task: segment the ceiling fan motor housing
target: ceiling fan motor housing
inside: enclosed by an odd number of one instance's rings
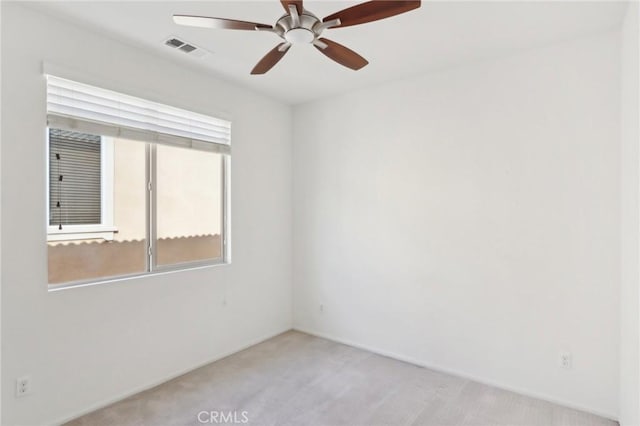
[[[298,22],[295,22],[295,18],[288,14],[283,15],[276,23],[275,27],[284,39],[293,44],[307,43],[311,43],[321,34],[315,31],[315,27],[321,24],[321,22],[315,15],[305,10],[298,17]]]

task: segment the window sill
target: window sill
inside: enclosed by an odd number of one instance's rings
[[[144,272],[137,274],[127,275],[112,277],[106,277],[98,279],[55,284],[48,284],[48,292],[54,292],[76,288],[80,288],[114,283],[125,282],[143,278],[173,274],[181,272],[215,268],[217,267],[231,265],[231,261],[219,259],[214,261],[203,263],[195,264],[192,266],[184,266],[179,268],[158,270],[151,272]]]

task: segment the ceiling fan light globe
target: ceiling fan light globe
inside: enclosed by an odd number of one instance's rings
[[[289,42],[293,44],[310,43],[315,39],[315,34],[311,31],[307,29],[303,28],[295,28],[290,30],[285,33],[284,38]]]

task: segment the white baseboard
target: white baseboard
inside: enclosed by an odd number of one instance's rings
[[[231,350],[225,352],[221,354],[192,366],[180,370],[141,386],[130,389],[117,395],[98,402],[86,408],[53,422],[52,425],[60,425],[83,416],[90,413],[127,398],[138,393],[145,391],[211,363],[219,360],[277,336],[292,329],[289,327],[277,332],[266,335],[243,344]]]
[[[535,398],[555,404],[582,411],[612,420],[618,421],[617,415],[610,412],[604,412],[587,407],[568,401],[548,396],[540,393],[494,381],[449,368],[426,363],[424,361],[409,357],[400,354],[361,344],[347,339],[343,339],[335,336],[301,327],[294,325],[293,330],[361,349],[390,358],[416,365],[421,367],[448,374],[516,393],[529,397]]]

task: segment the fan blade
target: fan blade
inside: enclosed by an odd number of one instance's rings
[[[282,4],[286,12],[289,13],[289,5],[295,5],[296,8],[299,15],[301,15],[303,11],[303,1],[301,0],[281,0],[281,4]]]
[[[173,15],[173,19],[176,24],[196,27],[220,29],[247,30],[256,30],[256,28],[272,28],[271,25],[221,18],[200,16],[180,15]]]
[[[349,49],[348,48],[330,40],[324,38],[320,38],[317,40],[326,45],[324,48],[315,44],[314,45],[321,53],[340,64],[354,70],[359,70],[368,64],[368,61],[355,52]]]
[[[286,42],[281,43],[265,55],[256,65],[251,72],[252,75],[260,74],[264,74],[267,72],[280,61],[290,48],[291,44]]]
[[[327,22],[336,19],[340,19],[340,25],[333,26],[332,28],[337,28],[344,27],[366,23],[390,17],[410,11],[420,7],[422,1],[395,1],[371,1],[359,4],[355,6],[337,12],[324,18],[322,22]]]

